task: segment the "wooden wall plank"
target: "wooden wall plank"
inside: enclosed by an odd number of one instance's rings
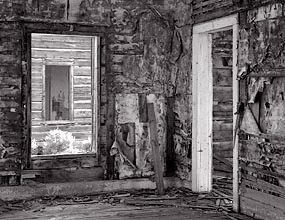
[[[92,116],[92,110],[90,109],[74,109],[74,119],[77,118],[77,119],[80,118],[91,118]]]
[[[74,76],[91,76],[91,67],[89,66],[74,66]]]
[[[284,210],[279,209],[274,207],[270,205],[267,205],[263,203],[260,201],[254,200],[253,198],[249,198],[241,196],[240,199],[240,211],[245,214],[252,217],[261,219],[270,220],[274,219],[275,220],[283,220],[285,219]],[[264,200],[265,199],[261,200],[264,201]]]
[[[242,188],[243,191],[241,195],[241,210],[246,212],[244,212],[246,215],[251,208],[251,216],[253,215],[260,218],[265,219],[280,219],[280,220],[285,218],[285,209],[284,205],[285,203],[285,199],[267,194],[262,192],[247,188]]]
[[[81,59],[90,59],[91,61],[91,52],[87,50],[86,51],[80,50],[59,50],[53,50],[51,49],[47,51],[48,50],[42,49],[37,49],[33,48],[32,51],[32,56],[35,58],[41,58],[45,57],[54,58],[65,58],[78,57]]]
[[[163,173],[162,161],[161,160],[159,150],[159,146],[157,138],[157,127],[155,114],[154,109],[154,104],[152,103],[148,103],[147,106],[148,110],[148,114],[150,133],[150,138],[152,153],[154,165],[155,178],[157,190],[160,195],[164,194],[164,190]]]

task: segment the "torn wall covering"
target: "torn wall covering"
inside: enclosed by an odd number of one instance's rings
[[[191,129],[191,92],[191,54],[192,0],[147,0],[141,1],[119,0],[18,0],[9,1],[0,0],[1,19],[0,28],[1,39],[0,44],[1,51],[0,56],[0,94],[1,98],[0,105],[1,125],[0,129],[1,145],[1,153],[0,170],[17,170],[25,166],[28,150],[24,143],[23,133],[27,124],[24,113],[26,104],[23,98],[28,90],[26,82],[28,54],[25,49],[26,43],[23,26],[25,22],[37,22],[35,26],[47,25],[47,29],[60,26],[70,33],[79,25],[94,26],[94,29],[103,25],[107,26],[107,32],[102,40],[102,47],[106,46],[106,57],[101,57],[100,143],[99,142],[100,164],[109,172],[108,177],[112,178],[112,166],[113,162],[110,156],[110,149],[114,142],[116,130],[118,127],[130,133],[135,132],[135,138],[131,142],[136,152],[133,159],[136,167],[142,171],[142,176],[152,170],[150,155],[148,123],[137,121],[138,110],[136,106],[133,113],[125,112],[125,103],[133,102],[137,103],[137,97],[146,96],[147,102],[154,102],[159,134],[160,152],[164,162],[165,171],[169,170],[173,173],[176,165],[178,175],[189,180],[191,165],[189,157],[191,150],[190,145]],[[124,117],[131,116],[131,120]],[[170,112],[167,117],[165,112]]]
[[[116,140],[117,144],[119,144],[121,149],[126,152],[121,152],[132,164],[134,169],[134,176],[148,176],[153,175],[153,158],[150,143],[150,139],[149,122],[140,122],[139,107],[139,102],[137,94],[117,94],[116,97]],[[166,131],[166,124],[165,117],[166,109],[164,97],[159,95],[146,95],[146,103],[154,103],[155,107],[155,111],[157,126],[157,130],[158,138],[160,156],[162,160],[161,161],[163,168],[165,163],[165,159]],[[124,140],[124,126],[128,124],[128,135]],[[119,177],[123,176],[124,171],[120,172],[121,168],[118,163],[116,168],[117,168],[119,172]],[[131,124],[134,124],[134,127],[132,128]],[[134,136],[132,137],[133,132]]]
[[[241,127],[242,132],[240,136],[239,158],[240,174],[240,203],[242,212],[260,219],[284,219],[284,205],[280,206],[279,204],[285,204],[285,168],[284,164],[285,158],[285,142],[284,135],[285,123],[284,100],[285,76],[285,65],[284,61],[285,55],[285,31],[284,3],[278,3],[257,8],[244,13],[241,19],[245,21],[242,25],[240,32],[239,53],[239,68],[247,69],[246,74],[241,81],[241,101],[247,105],[243,114],[243,120]]]

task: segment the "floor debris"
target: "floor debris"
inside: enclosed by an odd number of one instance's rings
[[[120,205],[126,205],[132,207],[149,207],[153,206],[163,208],[167,207],[191,209],[209,213],[222,213],[227,219],[238,220],[252,219],[233,212],[232,207],[232,181],[230,178],[220,177],[215,177],[213,181],[213,189],[211,193],[196,193],[186,188],[171,188],[166,190],[165,195],[158,195],[155,190],[141,190],[129,192],[104,193],[97,195],[75,196],[70,198],[64,197],[44,197],[36,200],[24,201],[6,202],[0,200],[0,214],[8,213],[8,212],[12,213],[18,211],[30,211],[36,213],[44,213],[46,208],[51,207],[64,206],[62,210],[71,205],[84,205],[107,204],[113,206]]]

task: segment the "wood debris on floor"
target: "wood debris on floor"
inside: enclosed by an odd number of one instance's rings
[[[164,195],[158,195],[155,190],[140,190],[129,192],[104,193],[96,195],[77,196],[71,197],[45,197],[28,201],[23,201],[7,202],[1,201],[0,212],[0,219],[11,219],[9,216],[16,216],[12,219],[17,219],[17,215],[21,216],[21,214],[26,213],[27,218],[34,216],[35,219],[45,219],[43,215],[52,212],[60,208],[66,210],[70,207],[92,207],[98,209],[102,206],[103,208],[118,207],[118,213],[123,210],[127,207],[130,213],[137,213],[137,210],[161,210],[160,215],[152,213],[151,215],[155,215],[160,216],[161,212],[171,209],[172,210],[176,209],[178,211],[192,210],[200,213],[199,216],[203,214],[212,216],[210,219],[226,219],[239,220],[252,219],[245,216],[237,214],[232,211],[232,183],[231,179],[223,177],[216,177],[213,181],[213,191],[210,193],[196,193],[186,188],[173,188],[167,189]],[[122,218],[116,218],[119,219],[129,219],[126,217]],[[134,219],[139,219],[137,215]],[[102,216],[97,218],[104,219]],[[56,216],[56,213],[52,214]],[[143,219],[148,219],[147,217]],[[166,219],[171,219],[170,217]]]

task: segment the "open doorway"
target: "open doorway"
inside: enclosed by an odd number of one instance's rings
[[[233,167],[232,163],[233,155],[233,84],[233,78],[232,74],[233,62],[233,29],[216,32],[212,34],[212,57],[213,89],[213,165],[214,175],[224,177],[232,177]]]
[[[238,140],[234,131],[236,119],[235,111],[237,111],[238,97],[237,64],[238,19],[236,15],[233,15],[193,26],[193,63],[192,93],[193,97],[192,108],[193,113],[192,134],[192,190],[199,192],[208,192],[212,190],[213,184],[213,174],[220,170],[219,174],[233,176],[233,193],[234,209],[237,210],[238,204],[238,151],[237,144]]]
[[[47,155],[94,154],[97,150],[97,138],[98,108],[97,103],[98,97],[97,68],[97,37],[89,36],[50,34],[44,34],[32,33],[31,36],[31,140],[31,151],[32,157]]]

